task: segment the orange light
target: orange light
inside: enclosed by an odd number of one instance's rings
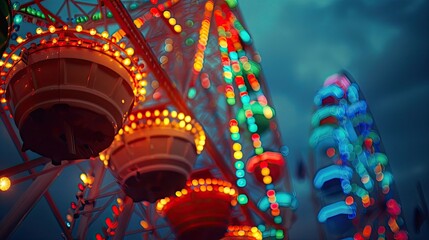
[[[272,177],[270,176],[264,176],[263,180],[264,184],[266,184],[267,185],[272,183]]]
[[[352,205],[354,202],[354,200],[352,196],[348,196],[347,198],[346,196],[345,203],[348,205]]]
[[[146,221],[142,220],[141,222],[140,220],[140,224],[144,229],[148,229],[149,227],[149,225]]]
[[[372,229],[370,225],[366,225],[364,228],[363,232],[363,236],[367,238],[369,238],[371,234]]]

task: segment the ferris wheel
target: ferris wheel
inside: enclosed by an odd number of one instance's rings
[[[0,225],[0,238],[20,236],[30,223],[50,229],[51,237],[70,239],[94,238],[99,239],[215,239],[266,238],[283,239],[287,237],[297,203],[289,178],[286,158],[288,151],[281,141],[275,114],[260,64],[261,58],[252,45],[252,39],[240,15],[237,1],[225,0],[76,1],[23,0],[10,3],[2,1],[1,12],[2,27],[1,47],[5,49],[1,62],[1,104],[2,156],[11,153],[12,158],[1,159],[2,221]],[[45,225],[38,220],[46,215],[55,220],[57,224]]]

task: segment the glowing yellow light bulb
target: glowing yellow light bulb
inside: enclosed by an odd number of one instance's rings
[[[48,27],[48,29],[50,33],[54,33],[56,30],[55,26],[52,25]]]
[[[264,176],[268,176],[270,173],[270,169],[268,168],[262,168],[261,170],[261,174]]]
[[[234,143],[233,146],[233,150],[236,151],[241,151],[242,147],[240,143]]]
[[[83,172],[80,176],[80,178],[82,181],[82,182],[86,184],[88,182],[88,178],[86,174],[84,173]]]
[[[177,117],[178,117],[179,120],[183,120],[185,116],[183,113],[179,113]]]
[[[77,32],[81,32],[83,29],[84,28],[80,25],[77,25],[76,28],[75,28]]]
[[[7,177],[1,177],[0,180],[0,190],[3,191],[7,191],[10,187],[11,186],[11,182],[9,178]]]
[[[243,155],[244,154],[240,151],[236,151],[235,153],[234,151],[234,158],[237,160],[242,159]]]
[[[145,95],[146,93],[146,89],[145,88],[141,88],[139,91],[140,96],[141,95]]]
[[[109,33],[107,31],[103,31],[101,34],[102,37],[104,38],[108,38],[109,37]]]
[[[24,40],[22,37],[18,36],[16,40],[18,44],[19,43],[22,43]]]
[[[138,73],[135,75],[135,79],[137,80],[141,80],[142,78],[142,74]]]
[[[174,31],[178,33],[180,33],[182,31],[182,27],[179,25],[175,25],[174,27]]]
[[[164,11],[163,14],[164,17],[168,19],[171,17],[171,13],[168,11]]]
[[[15,54],[12,54],[11,59],[15,61],[19,60],[19,56]]]
[[[192,185],[195,186],[199,185],[198,184],[198,180],[197,179],[193,179],[192,181]]]
[[[165,126],[166,124],[166,126],[169,125],[170,121],[170,119],[168,118],[164,118],[163,122]]]
[[[131,64],[131,60],[128,58],[126,58],[122,61],[125,66],[129,66]]]
[[[263,183],[267,185],[272,183],[272,177],[270,176],[264,176],[263,181]]]
[[[266,105],[263,109],[263,113],[264,115],[267,119],[271,119],[273,116],[273,112],[271,108],[267,106]]]
[[[177,22],[175,18],[170,18],[168,21],[170,25],[175,25]]]
[[[36,29],[36,33],[39,34],[41,34],[43,32],[42,27],[41,29],[40,27]]]
[[[134,53],[134,49],[130,47],[131,48],[128,48],[125,50],[128,56],[132,56]]]
[[[92,28],[92,30],[91,28],[89,32],[90,34],[91,35],[95,35],[97,33],[96,29]]]

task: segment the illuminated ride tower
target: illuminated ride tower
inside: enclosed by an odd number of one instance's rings
[[[244,26],[236,1],[213,0],[199,1],[174,0],[128,1],[65,1],[61,3],[23,0],[11,3],[14,25],[10,44],[1,61],[1,120],[9,135],[4,141],[16,149],[21,161],[6,164],[0,172],[2,190],[21,188],[24,198],[11,198],[1,203],[7,209],[0,224],[0,239],[18,233],[26,224],[19,225],[42,197],[46,200],[58,226],[57,235],[67,238],[126,239],[185,239],[202,237],[200,227],[213,234],[203,238],[250,239],[272,238],[283,239],[287,237],[297,203],[290,182],[286,160],[287,148],[282,144],[274,109],[261,70],[260,57],[253,48],[251,36]],[[31,217],[24,222],[37,221]],[[177,216],[181,216],[183,221],[177,221]],[[76,186],[65,188],[64,184]]]
[[[314,98],[316,109],[313,115],[311,124],[313,129],[310,139],[310,144],[313,149],[313,154],[315,169],[313,181],[320,204],[317,217],[324,230],[325,237],[329,239],[408,239],[405,222],[401,212],[401,208],[387,157],[385,153],[380,136],[376,128],[374,120],[366,102],[357,84],[345,72],[329,77]]]

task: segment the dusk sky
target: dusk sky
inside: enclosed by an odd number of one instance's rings
[[[283,142],[290,147],[289,165],[293,172],[298,158],[308,159],[308,139],[310,132],[310,121],[313,109],[313,97],[327,77],[343,69],[348,71],[358,83],[368,103],[384,145],[397,186],[411,239],[425,239],[429,234],[428,224],[424,225],[420,235],[415,235],[413,228],[413,212],[419,201],[416,188],[416,182],[421,181],[427,201],[429,197],[429,124],[429,0],[309,0],[265,1],[240,1],[241,11],[254,41],[255,46],[262,56],[263,71],[268,84],[280,124]],[[294,186],[301,206],[297,211],[298,219],[291,231],[291,239],[312,239],[316,231],[314,210],[310,200],[311,180],[302,181],[294,180]]]
[[[291,150],[288,160],[294,188],[299,202],[297,213],[297,220],[291,228],[290,239],[314,239],[317,230],[315,210],[310,198],[312,187],[312,179],[296,180],[295,171],[299,158],[307,162],[309,151],[310,121],[313,111],[313,97],[327,77],[341,70],[347,70],[356,80],[365,96],[376,123],[388,157],[393,174],[411,239],[426,239],[429,234],[429,224],[425,223],[420,234],[416,235],[413,228],[413,211],[419,202],[416,185],[419,180],[429,201],[429,31],[429,0],[273,0],[269,1],[253,0],[240,0],[239,6],[247,28],[253,39],[255,47],[262,57],[262,68],[276,111],[283,142]],[[0,148],[1,169],[9,167],[8,163],[13,162],[16,152],[11,146],[3,126],[0,126],[0,142],[8,147]],[[18,188],[23,189],[29,185],[21,184]],[[66,170],[63,179],[71,175]],[[5,210],[8,206],[2,205],[0,209]],[[11,197],[16,197],[17,191]]]

